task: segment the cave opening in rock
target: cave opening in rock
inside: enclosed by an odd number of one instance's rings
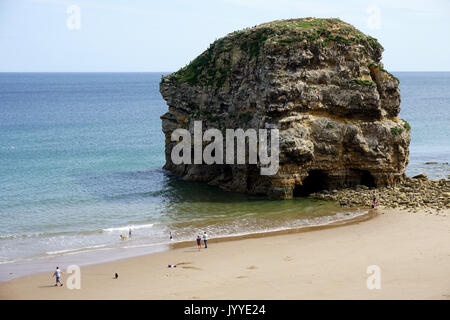
[[[374,177],[371,175],[369,171],[365,170],[358,170],[360,174],[361,179],[360,180],[360,185],[364,185],[368,187],[375,187],[376,185]]]
[[[341,177],[337,176],[334,182],[329,187],[334,189],[345,188],[353,188],[359,185],[363,185],[369,187],[375,187],[376,185],[374,178],[369,171],[365,170],[357,169],[349,169],[344,172]]]
[[[376,185],[374,178],[369,171],[357,169],[349,169],[335,172],[328,172],[321,170],[312,170],[308,172],[308,176],[303,180],[303,184],[294,186],[293,195],[295,197],[309,196],[309,194],[325,190],[356,187],[358,185],[364,185],[368,187],[375,187]]]
[[[322,170],[312,170],[308,172],[308,176],[304,179],[302,185],[296,185],[293,191],[293,196],[296,197],[307,196],[312,193],[327,189],[328,185],[328,177],[326,173]]]

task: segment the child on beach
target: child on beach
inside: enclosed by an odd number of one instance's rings
[[[199,235],[197,238],[197,244],[199,251],[201,247],[201,238]]]
[[[60,267],[56,267],[56,269],[52,277],[55,276],[56,276],[56,281],[55,286],[57,286],[59,282],[60,286],[64,286],[63,285],[60,280],[61,274],[62,273],[60,269],[58,268]]]
[[[372,209],[374,209],[376,205],[376,197],[374,194],[372,204]]]

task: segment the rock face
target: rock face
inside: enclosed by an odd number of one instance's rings
[[[407,122],[397,118],[400,108],[399,81],[384,69],[381,60],[383,48],[376,40],[338,19],[304,19],[275,21],[232,33],[212,43],[209,48],[188,65],[176,72],[162,78],[159,89],[170,110],[161,117],[163,131],[166,137],[166,163],[164,168],[188,180],[203,181],[229,190],[266,195],[273,198],[290,198],[324,189],[336,189],[360,185],[374,186],[389,185],[402,178],[409,159],[410,128]],[[193,131],[194,120],[203,120],[203,130],[210,128],[226,129],[277,128],[280,133],[280,169],[274,176],[261,176],[257,165],[215,165],[173,164],[170,153],[176,142],[171,142],[171,133],[179,127]]]

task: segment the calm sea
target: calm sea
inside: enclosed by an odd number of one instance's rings
[[[203,184],[180,181],[161,169],[164,162],[164,137],[162,133],[160,116],[168,110],[159,92],[160,73],[0,73],[0,280],[13,276],[11,266],[24,261],[32,261],[35,265],[44,260],[59,257],[75,261],[85,253],[92,253],[91,260],[97,257],[121,258],[132,252],[125,249],[140,248],[147,253],[169,243],[169,231],[174,237],[174,241],[193,240],[197,234],[207,231],[211,238],[328,223],[360,213],[342,211],[332,203],[301,198],[288,201],[272,201],[262,198],[227,192]],[[446,177],[449,173],[450,143],[449,135],[450,119],[450,73],[395,73],[401,81],[402,105],[401,117],[408,121],[412,128],[410,164],[407,170],[408,176],[423,172],[434,178]],[[132,238],[120,241],[120,234],[127,234],[131,227]],[[434,165],[424,165],[427,161],[438,162]]]

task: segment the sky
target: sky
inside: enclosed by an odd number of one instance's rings
[[[167,0],[163,1],[145,0],[0,0],[0,72],[164,72],[175,71],[187,64],[206,49],[211,42],[234,31],[274,20],[305,17],[338,18],[350,23],[363,32],[377,38],[385,49],[382,61],[388,71],[450,71],[450,0],[359,0],[350,1],[322,0]]]

